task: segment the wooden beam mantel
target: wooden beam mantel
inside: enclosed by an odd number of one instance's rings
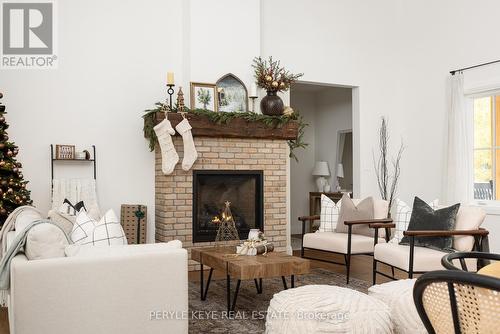
[[[207,117],[203,115],[198,115],[190,113],[186,113],[185,115],[192,127],[192,132],[193,136],[217,137],[238,138],[255,138],[270,139],[293,140],[297,138],[298,134],[298,122],[291,121],[279,128],[272,128],[260,121],[247,121],[241,118],[235,118],[231,120],[226,124],[218,124],[212,121]],[[183,119],[181,113],[168,113],[168,118],[174,128]],[[160,123],[165,117],[165,113],[161,112],[157,112],[155,116],[155,124]]]

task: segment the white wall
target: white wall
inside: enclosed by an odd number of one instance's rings
[[[290,219],[291,225],[291,233],[296,234],[301,233],[301,226],[297,219],[300,216],[309,215],[309,191],[316,191],[316,186],[313,178],[311,175],[315,161],[315,139],[316,117],[317,108],[316,104],[317,100],[315,94],[312,94],[298,90],[292,89],[290,96],[290,104],[294,109],[299,111],[308,125],[305,129],[304,137],[304,141],[310,145],[305,149],[298,149],[294,152],[297,157],[298,161],[290,160],[290,176],[291,182],[290,187],[291,199],[291,215]]]
[[[317,161],[327,161],[330,168],[331,175],[328,179],[332,189],[335,189],[336,183],[336,174],[338,143],[338,139],[339,131],[348,130],[352,129],[353,110],[352,109],[352,90],[348,88],[331,88],[317,95],[318,101],[318,105],[316,118],[315,137],[315,152]]]

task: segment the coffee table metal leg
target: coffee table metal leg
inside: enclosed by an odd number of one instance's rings
[[[204,268],[203,264],[201,264],[200,269],[200,299],[203,300],[204,292]]]
[[[262,277],[261,279],[260,277],[258,282],[257,279],[254,279],[255,284],[256,288],[258,294],[262,294],[263,289],[262,286]]]
[[[287,290],[288,289],[286,279],[284,276],[280,276],[282,277],[283,287],[284,285],[284,290]]]
[[[240,286],[241,282],[242,281],[238,279],[235,292],[234,295],[232,305],[230,311],[234,311],[235,309],[236,302]]]
[[[294,275],[291,275],[291,288],[294,288],[295,286],[295,280],[294,277],[295,279]]]
[[[229,313],[231,306],[231,297],[230,288],[231,282],[230,277],[231,276],[227,275],[226,280],[226,289],[227,305],[227,309]]]
[[[201,280],[202,278],[201,285],[201,291],[202,291],[201,295],[201,299],[202,301],[206,300],[207,295],[213,272],[213,268],[210,268],[208,280],[207,280],[205,288],[203,288],[204,283],[203,280],[203,272],[201,275]]]

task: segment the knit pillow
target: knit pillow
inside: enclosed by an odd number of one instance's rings
[[[331,232],[335,231],[335,230],[339,217],[341,206],[342,201],[340,200],[336,203],[331,199],[329,197],[322,194],[321,197],[321,205],[320,222],[320,226],[317,232]]]
[[[116,216],[114,212],[110,209],[106,213],[99,221],[93,219],[84,211],[80,212],[77,217],[70,236],[72,241],[76,244],[85,245],[126,245],[127,243],[126,236],[118,218]]]
[[[409,225],[412,212],[412,208],[407,204],[403,201],[397,198],[394,203],[394,210],[392,215],[394,224],[396,225],[395,230],[394,238],[391,239],[390,242],[395,243],[399,243],[403,238],[403,232],[407,230]],[[431,208],[436,209],[438,208],[438,204],[439,200],[435,199],[436,200],[427,203]]]

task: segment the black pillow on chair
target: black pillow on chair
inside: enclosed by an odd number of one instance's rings
[[[63,202],[63,204],[68,204],[67,212],[66,213],[68,214],[75,215],[83,208],[86,212],[86,208],[83,201],[81,201],[77,203],[74,205],[66,198],[65,199]]]
[[[425,202],[419,198],[415,197],[411,216],[408,228],[408,231],[417,230],[453,230],[455,227],[457,214],[460,207],[460,203],[444,208],[435,210]],[[451,250],[453,245],[453,237],[415,237],[415,245],[425,247],[441,250]],[[409,237],[404,236],[399,244],[404,245],[409,245]]]

